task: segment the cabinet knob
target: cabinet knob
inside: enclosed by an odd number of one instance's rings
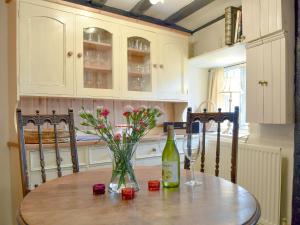
[[[263,84],[263,86],[268,86],[268,82],[266,81],[264,81]]]
[[[70,51],[66,54],[70,57],[74,54],[72,53],[74,52]]]
[[[82,53],[78,53],[77,56],[79,58],[81,58],[82,57]]]
[[[259,85],[263,85],[263,81],[260,80],[258,83]]]
[[[156,68],[157,68],[157,64],[153,64],[153,67]]]
[[[156,148],[152,148],[152,152],[156,152],[158,150]]]
[[[160,68],[163,69],[164,67],[164,65],[162,64],[160,64]]]

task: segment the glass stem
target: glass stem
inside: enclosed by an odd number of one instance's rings
[[[192,179],[190,180],[195,181],[195,175],[194,166],[194,162],[192,162],[190,163],[191,167]]]

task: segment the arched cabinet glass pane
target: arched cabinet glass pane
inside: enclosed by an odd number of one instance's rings
[[[128,69],[128,91],[151,92],[152,90],[152,81],[151,64],[150,41],[140,37],[131,37],[127,39],[127,55],[128,63],[127,61]]]
[[[113,89],[112,56],[112,34],[106,30],[94,27],[84,28],[83,37],[83,48],[84,70],[84,88],[103,89]]]

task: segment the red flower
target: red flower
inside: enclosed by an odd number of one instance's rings
[[[108,116],[110,112],[109,109],[105,108],[104,108],[102,112],[101,111],[101,115],[104,117],[107,117]]]
[[[124,111],[123,116],[128,117],[130,116],[130,112],[125,112]]]
[[[121,135],[122,134],[119,133],[115,134],[114,139],[116,141],[120,141],[121,139]]]
[[[104,129],[105,127],[105,125],[103,124],[99,124],[101,125],[98,125],[97,129]]]

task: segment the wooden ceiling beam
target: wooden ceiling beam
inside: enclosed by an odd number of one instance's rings
[[[108,0],[89,0],[90,4],[92,4],[98,6],[104,6],[107,1]]]
[[[169,24],[174,24],[185,18],[190,15],[202,8],[208,4],[214,1],[215,0],[194,0],[194,1],[187,5],[170,16],[166,19],[164,21]]]
[[[149,0],[140,0],[130,11],[132,14],[137,15],[143,15],[152,5]]]

